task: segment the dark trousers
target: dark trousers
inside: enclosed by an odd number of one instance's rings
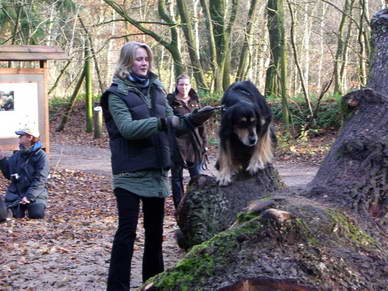
[[[7,217],[7,209],[6,204],[1,198],[0,201],[0,222],[5,221]]]
[[[107,287],[107,291],[130,290],[130,269],[134,243],[136,236],[136,230],[139,213],[140,199],[142,202],[142,208],[144,216],[144,222],[145,236],[142,271],[142,278],[144,283],[149,278],[159,273],[164,271],[164,267],[162,251],[164,210],[164,205],[165,199],[154,197],[148,198],[142,197],[120,188],[114,190],[117,201],[118,213],[118,228],[113,241]]]
[[[20,204],[16,206],[10,208],[14,217],[17,218],[23,218],[25,217],[25,213],[27,210],[28,217],[32,219],[40,219],[44,218],[45,212],[45,208],[46,208],[45,204],[41,203],[31,203],[29,204]]]
[[[183,178],[183,165],[175,164],[171,169],[171,185],[175,210],[178,206],[182,198],[184,193]],[[200,165],[195,164],[188,162],[187,162],[189,174],[191,179],[195,176],[200,174]]]

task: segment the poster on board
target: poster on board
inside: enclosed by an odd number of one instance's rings
[[[0,138],[16,138],[15,131],[26,126],[38,128],[39,124],[38,94],[38,83],[0,83]]]

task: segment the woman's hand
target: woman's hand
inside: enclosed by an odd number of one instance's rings
[[[201,125],[210,118],[214,115],[215,111],[213,111],[217,108],[210,106],[206,106],[198,110],[194,110],[188,117],[189,121],[195,126],[199,126]]]
[[[30,204],[30,201],[26,198],[28,197],[23,197],[20,202],[20,204]]]
[[[0,160],[4,159],[6,157],[5,152],[4,152],[0,150]]]

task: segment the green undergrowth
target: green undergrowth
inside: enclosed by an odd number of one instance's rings
[[[61,97],[55,96],[49,98],[49,107],[51,112],[56,111],[62,109],[68,105],[70,101],[70,96]],[[75,103],[79,103],[84,104],[85,102],[85,95],[83,94],[79,94],[76,98],[76,99]],[[101,95],[94,95],[93,97],[93,101],[94,103],[98,103],[100,100]]]

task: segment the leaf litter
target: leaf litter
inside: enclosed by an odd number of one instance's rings
[[[50,176],[48,184],[49,192],[48,207],[46,211],[46,216],[43,220],[17,219],[11,219],[0,225],[0,290],[105,290],[112,243],[117,221],[116,201],[112,192],[110,177],[70,170],[58,170]],[[168,198],[166,202],[166,213],[164,229],[164,241],[165,267],[172,267],[184,254],[176,245],[174,235],[176,225],[172,200]],[[141,283],[141,265],[144,237],[144,233],[142,225],[142,215],[140,215],[134,254],[132,261],[132,272],[131,287],[138,287]],[[1,176],[0,181],[0,191],[4,194],[8,181]]]

